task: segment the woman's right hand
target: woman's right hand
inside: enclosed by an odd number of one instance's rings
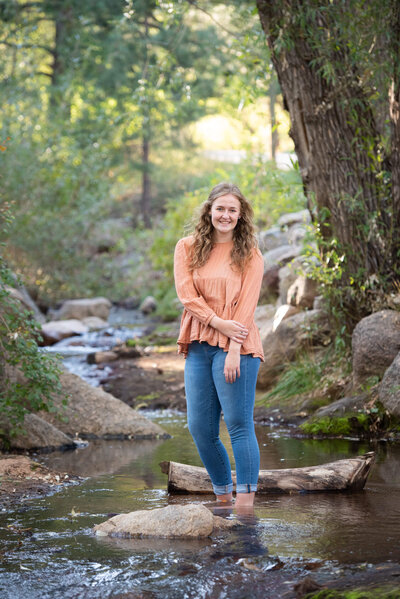
[[[242,324],[236,321],[232,320],[225,320],[215,315],[210,321],[210,325],[226,336],[240,344],[244,342],[247,337],[248,333],[248,329]]]

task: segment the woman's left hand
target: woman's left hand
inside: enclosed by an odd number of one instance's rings
[[[240,378],[240,351],[228,351],[225,361],[224,369],[224,373],[225,379],[227,383],[234,383],[239,376]]]

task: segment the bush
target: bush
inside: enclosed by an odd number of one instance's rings
[[[0,256],[0,413],[3,429],[0,429],[0,435],[5,442],[11,436],[22,430],[24,416],[27,412],[40,410],[55,411],[51,397],[53,393],[61,394],[62,390],[59,379],[61,371],[57,358],[43,353],[38,346],[40,335],[39,325],[34,320],[30,312],[23,310],[17,301],[12,298],[7,287],[15,286],[15,279],[3,256]],[[3,232],[12,222],[8,205],[4,203],[0,210],[0,219]],[[4,242],[0,246],[4,247]]]

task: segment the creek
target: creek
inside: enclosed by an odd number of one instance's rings
[[[399,570],[393,571],[395,564],[400,561],[400,445],[386,443],[376,444],[349,439],[315,440],[292,437],[290,427],[256,426],[261,453],[261,468],[266,469],[314,465],[375,450],[378,457],[364,491],[351,494],[308,494],[256,497],[254,517],[243,518],[244,526],[216,538],[203,540],[115,539],[93,536],[92,526],[107,519],[109,514],[162,507],[169,503],[212,501],[212,496],[167,496],[167,476],[161,473],[159,462],[169,460],[201,465],[186,425],[185,414],[169,411],[146,413],[171,435],[171,439],[154,441],[96,440],[76,450],[37,455],[37,459],[51,468],[85,477],[84,482],[64,488],[52,495],[21,504],[12,511],[0,515],[1,558],[0,563],[0,596],[5,599],[96,599],[138,599],[171,598],[244,599],[250,597],[272,599],[295,597],[292,586],[308,573],[322,584],[342,579],[356,586],[361,581],[377,579],[387,571],[388,582],[396,583]],[[229,448],[226,429],[222,423],[222,437]],[[234,519],[236,514],[225,514]]]

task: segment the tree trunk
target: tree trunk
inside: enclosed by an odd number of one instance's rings
[[[272,83],[269,90],[269,101],[270,113],[271,135],[271,139],[270,143],[271,147],[271,160],[276,164],[276,153],[278,145],[278,133],[276,127],[276,114],[275,107],[276,103],[277,95],[274,83]]]
[[[258,494],[276,493],[281,494],[299,492],[319,492],[360,490],[364,487],[374,460],[374,452],[370,452],[364,455],[353,458],[344,459],[317,466],[291,469],[261,470],[259,474],[258,487]],[[168,492],[174,493],[213,493],[211,481],[206,470],[202,468],[174,462],[162,462],[160,466],[163,473],[168,474]],[[232,476],[235,484],[236,476],[233,471]]]
[[[151,191],[150,169],[149,152],[150,143],[146,135],[142,138],[142,188],[140,205],[144,225],[147,229],[151,226],[150,213]]]
[[[54,25],[55,30],[54,37],[54,48],[52,52],[53,58],[51,74],[50,106],[53,110],[57,108],[62,107],[64,115],[70,117],[70,106],[66,99],[65,94],[59,87],[66,69],[66,44],[70,33],[72,29],[72,22],[73,16],[72,7],[63,8],[61,6],[55,16]]]
[[[317,6],[307,1],[289,0],[274,3],[270,0],[256,0],[262,26],[267,38],[285,102],[291,117],[291,135],[293,139],[310,211],[321,226],[322,237],[328,242],[336,238],[339,242],[339,250],[345,257],[342,285],[350,287],[352,279],[360,277],[360,289],[373,274],[388,279],[396,277],[397,266],[393,256],[398,252],[394,246],[392,215],[400,215],[400,193],[394,193],[389,203],[390,187],[385,182],[386,163],[378,158],[382,155],[377,126],[357,68],[348,60],[346,43],[338,37],[334,58],[334,76],[325,73],[323,69],[327,64],[320,48],[310,39],[313,31],[327,31],[331,37],[341,34],[330,12],[332,3],[326,0]],[[350,293],[344,300],[349,317],[355,322],[370,310]],[[395,186],[400,169],[392,181]],[[399,152],[399,140],[393,142]]]

